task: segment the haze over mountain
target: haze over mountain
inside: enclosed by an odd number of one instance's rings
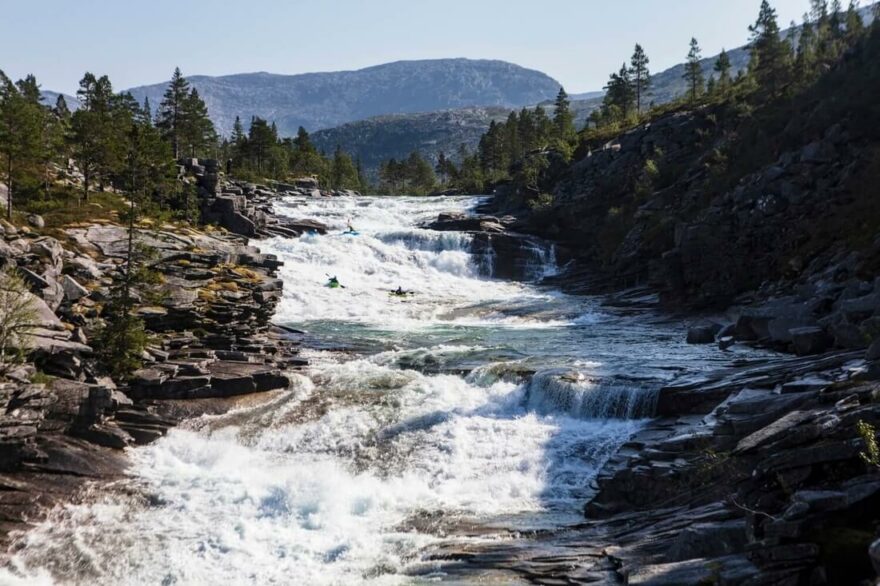
[[[210,114],[221,133],[229,134],[236,116],[240,116],[245,125],[253,115],[275,122],[281,135],[293,135],[301,125],[311,132],[378,115],[404,113],[428,112],[474,106],[517,107],[538,102],[556,96],[560,83],[543,73],[500,61],[457,59],[419,61],[400,61],[353,71],[283,75],[261,72],[214,77],[192,76],[188,78],[207,104]],[[154,105],[160,102],[167,83],[131,88],[130,92],[141,102],[147,96]]]

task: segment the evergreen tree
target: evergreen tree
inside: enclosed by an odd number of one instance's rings
[[[509,115],[504,125],[505,134],[504,138],[505,150],[505,157],[507,161],[512,162],[519,160],[523,154],[523,146],[520,137],[520,132],[519,117],[517,112],[513,111]]]
[[[451,162],[446,156],[444,152],[440,151],[437,156],[437,162],[435,168],[435,172],[439,177],[442,184],[446,184],[449,180],[451,175],[449,166]]]
[[[641,114],[643,98],[649,88],[651,80],[649,68],[648,70],[649,59],[640,44],[636,44],[630,63],[630,71],[631,81],[635,96],[636,108],[636,114],[640,116]]]
[[[724,95],[726,93],[731,81],[731,76],[730,74],[732,66],[726,50],[722,49],[722,50],[715,62],[713,70],[718,74],[717,83],[718,88]]]
[[[812,74],[815,68],[817,38],[816,35],[816,30],[812,21],[810,21],[809,16],[805,14],[800,36],[797,46],[794,68],[795,76],[802,81],[808,79]]]
[[[331,167],[331,184],[332,188],[337,190],[348,189],[356,190],[360,188],[360,180],[356,166],[349,155],[342,150],[341,146],[337,145],[334,155]]]
[[[59,94],[56,100],[54,111],[57,116],[62,119],[69,120],[71,113],[68,105],[65,98],[63,94]]]
[[[817,25],[822,26],[828,18],[828,5],[827,0],[811,0],[811,11],[810,15],[813,22],[817,23]]]
[[[268,163],[270,159],[272,149],[278,142],[277,132],[273,131],[273,127],[265,120],[256,116],[252,118],[247,141],[249,154],[257,172],[262,173],[268,170]]]
[[[436,177],[432,167],[417,151],[413,151],[408,158],[406,162],[406,169],[407,175],[415,189],[415,193],[422,194],[430,191],[436,186]]]
[[[124,380],[142,364],[142,356],[148,340],[143,321],[133,313],[135,306],[134,289],[148,287],[156,279],[146,266],[150,251],[138,241],[137,221],[148,205],[149,197],[162,190],[170,179],[170,168],[171,155],[168,145],[146,117],[132,118],[125,140],[125,170],[123,174],[123,184],[132,203],[127,210],[127,244],[124,263],[115,278],[103,315],[106,324],[97,337],[98,353],[111,375]]]
[[[535,149],[539,150],[543,150],[547,148],[553,136],[553,123],[548,116],[544,108],[540,106],[536,106],[532,112],[532,119],[534,131]]]
[[[174,72],[168,87],[165,92],[157,114],[157,127],[161,129],[163,138],[171,144],[174,158],[177,159],[181,156],[183,143],[182,139],[187,101],[190,97],[190,84],[183,76],[178,66]]]
[[[832,0],[830,7],[829,24],[830,34],[835,41],[839,41],[843,35],[843,12],[842,5],[840,0]]]
[[[231,139],[233,144],[239,146],[243,145],[246,140],[246,136],[244,132],[244,129],[239,116],[236,116],[233,126],[232,135]]]
[[[568,96],[564,89],[561,87],[555,100],[553,121],[555,132],[555,137],[558,142],[558,148],[566,152],[570,149],[570,145],[576,141],[576,131],[574,125],[574,116],[571,111]]]
[[[602,114],[604,119],[614,122],[628,119],[633,107],[635,98],[629,70],[625,63],[621,68],[618,73],[611,74],[609,81],[605,88],[606,94],[603,100],[603,109]]]
[[[7,188],[7,218],[11,219],[14,203],[21,189],[36,177],[38,182],[40,175],[38,171],[43,145],[41,138],[43,119],[42,108],[39,103],[39,91],[37,90],[35,102],[30,82],[24,80],[17,86],[0,70],[0,164],[2,164],[2,175]]]
[[[536,131],[534,124],[534,120],[531,111],[524,107],[519,114],[517,123],[518,127],[517,132],[521,147],[521,152],[525,154],[537,148]]]
[[[780,38],[780,30],[778,26],[776,11],[772,8],[767,0],[763,0],[756,23],[748,28],[752,35],[750,69],[760,87],[767,91],[772,96],[777,96],[787,82],[790,69],[790,48],[788,42]]]
[[[701,50],[696,38],[692,38],[690,42],[690,48],[685,66],[685,72],[683,77],[688,83],[690,98],[691,102],[696,102],[703,88],[704,79],[701,62]]]
[[[859,3],[858,0],[850,0],[846,14],[844,19],[846,36],[850,44],[864,32],[864,23],[858,8]]]
[[[185,99],[182,107],[179,133],[181,142],[192,158],[205,154],[216,144],[217,136],[214,126],[209,117],[207,107],[199,95],[197,89],[193,87]]]
[[[358,191],[363,192],[367,192],[369,189],[369,183],[364,170],[360,157],[357,157],[355,164],[358,182]]]
[[[310,139],[309,133],[301,126],[298,129],[297,135],[294,140],[294,144],[299,152],[306,153],[310,153],[317,152]]]
[[[77,95],[80,101],[80,108],[71,116],[71,134],[70,139],[74,157],[84,175],[83,200],[88,201],[89,193],[93,180],[97,180],[103,185],[121,166],[124,155],[123,148],[124,134],[133,115],[130,96],[114,96],[111,84],[107,76],[96,78],[92,73],[86,73],[81,81]]]

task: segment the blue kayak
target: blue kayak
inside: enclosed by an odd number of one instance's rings
[[[360,232],[351,230],[350,231],[346,231],[342,233],[342,235],[351,236],[359,236],[360,234]]]

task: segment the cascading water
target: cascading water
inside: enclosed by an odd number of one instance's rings
[[[411,582],[414,568],[424,573],[423,554],[441,541],[501,540],[513,530],[560,527],[579,521],[591,481],[602,465],[651,413],[655,390],[669,375],[668,364],[709,363],[710,351],[683,344],[675,333],[597,310],[593,300],[571,297],[531,284],[487,278],[470,235],[417,228],[444,211],[465,211],[478,204],[477,198],[342,198],[287,201],[277,207],[282,214],[318,219],[331,227],[329,235],[260,242],[259,247],[283,259],[284,298],[275,321],[307,330],[313,343],[307,376],[296,376],[294,387],[265,404],[222,416],[198,418],[150,446],[133,450],[131,478],[118,487],[59,510],[19,540],[0,582],[83,584],[342,584]],[[552,271],[552,256],[547,256],[536,276]],[[328,276],[336,276],[345,288],[326,288]],[[388,295],[399,286],[414,293],[404,298]],[[640,384],[608,383],[623,374]],[[349,220],[361,235],[342,235]]]

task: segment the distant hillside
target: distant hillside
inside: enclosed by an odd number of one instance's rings
[[[470,108],[430,113],[385,115],[351,123],[332,129],[323,130],[313,134],[312,139],[319,148],[330,154],[338,144],[354,156],[359,157],[368,174],[373,175],[381,162],[391,158],[403,159],[414,150],[419,151],[435,162],[437,153],[442,152],[453,156],[461,144],[476,145],[492,120],[505,120],[510,110],[498,107],[484,108]]]
[[[446,112],[413,116],[382,117],[320,132],[319,144],[329,151],[339,145],[347,151],[359,154],[367,171],[372,174],[380,161],[392,157],[400,157],[415,149],[433,160],[440,149],[454,157],[459,142],[464,142],[471,149],[475,148],[492,119],[498,120],[506,117],[510,110],[494,112],[490,115],[479,115],[480,109],[471,108],[460,112]],[[684,94],[687,90],[683,62],[653,75],[648,101],[659,105],[667,103]],[[581,129],[593,110],[601,106],[604,91],[594,91],[570,96],[576,124]],[[749,59],[748,45],[728,50],[733,76],[748,67]],[[706,79],[712,74],[717,54],[701,60]],[[551,116],[555,94],[547,99],[535,102],[545,108]],[[860,10],[866,25],[873,21],[872,5]],[[440,148],[438,144],[450,144],[453,148]],[[789,29],[781,33],[788,37]],[[446,137],[445,142],[437,137]]]
[[[198,76],[187,77],[206,102],[211,116],[221,133],[228,134],[237,115],[245,122],[255,115],[275,122],[281,135],[293,135],[301,125],[311,132],[380,115],[404,113],[430,112],[476,106],[517,107],[538,102],[555,96],[561,84],[545,74],[500,61],[457,59],[402,61],[354,71],[285,75],[254,73],[218,77]],[[146,95],[154,105],[160,102],[167,83],[129,89],[140,102]]]

